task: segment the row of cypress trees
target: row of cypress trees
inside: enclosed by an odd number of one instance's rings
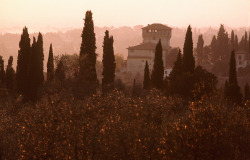
[[[8,60],[8,64],[5,72],[4,67],[4,61],[1,55],[0,57],[0,88],[2,88],[6,87],[8,89],[13,89],[14,87],[15,72],[13,68],[13,56],[10,56]]]

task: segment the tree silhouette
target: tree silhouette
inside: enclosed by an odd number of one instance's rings
[[[13,56],[10,56],[8,62],[8,64],[6,70],[6,80],[5,78],[6,84],[6,88],[8,89],[12,89],[14,88],[15,72],[13,68]]]
[[[64,65],[61,59],[57,65],[56,69],[55,74],[56,79],[62,82],[62,81],[66,78]]]
[[[97,78],[96,69],[95,64],[96,66],[96,59],[97,55],[95,51],[96,49],[96,40],[94,30],[94,25],[92,17],[92,13],[91,11],[87,11],[85,15],[85,19],[83,30],[81,35],[82,39],[80,50],[80,73],[77,87],[79,91],[79,94],[84,92],[84,96],[86,94],[91,94],[96,93],[96,90],[98,82]]]
[[[195,61],[193,55],[193,44],[192,35],[191,26],[189,25],[187,30],[185,39],[183,53],[184,53],[183,56],[183,71],[187,73],[190,72],[188,73],[193,73],[195,66]]]
[[[240,92],[240,87],[238,86],[236,70],[236,65],[235,56],[234,49],[231,53],[231,56],[229,66],[229,79],[227,87],[225,84],[225,91],[224,91],[226,99],[234,104],[236,104],[240,105],[242,102],[242,94]]]
[[[203,55],[204,42],[202,34],[200,36],[199,34],[197,45],[197,51],[198,65],[202,65],[204,60],[202,59],[204,58]]]
[[[103,47],[103,57],[102,61],[103,65],[103,69],[102,76],[103,74],[102,83],[102,90],[104,93],[114,88],[115,70],[116,67],[115,60],[113,45],[113,41],[114,42],[112,35],[110,38],[109,33],[109,31],[106,30],[104,38]]]
[[[3,87],[4,87],[5,77],[4,63],[4,61],[1,55],[0,58],[0,88]]]
[[[23,33],[22,33],[20,42],[19,43],[19,48],[17,61],[16,78],[17,90],[22,94],[24,95],[28,93],[29,83],[28,77],[29,79],[28,73],[28,69],[30,58],[30,54],[31,50],[30,45],[30,40],[28,32],[28,30],[25,26],[23,29]]]
[[[144,72],[144,78],[143,85],[143,89],[148,90],[150,89],[150,76],[148,62],[146,61]]]
[[[161,41],[160,39],[157,45],[156,44],[155,54],[154,63],[151,77],[151,81],[152,87],[159,89],[162,89],[163,87],[163,82],[164,70],[162,56],[162,48]]]
[[[54,78],[54,73],[55,75],[54,70],[54,60],[53,51],[52,44],[50,44],[49,54],[48,58],[47,67],[47,81],[49,82],[53,80]]]

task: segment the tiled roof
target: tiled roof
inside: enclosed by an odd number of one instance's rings
[[[128,49],[131,50],[155,50],[156,46],[156,44],[152,43],[142,43],[142,44],[130,47],[126,48]],[[169,48],[163,48],[165,50]]]
[[[151,24],[147,26],[142,28],[143,29],[156,29],[163,30],[168,29],[166,30],[171,30],[173,29],[165,25],[158,23],[154,23],[152,24]]]

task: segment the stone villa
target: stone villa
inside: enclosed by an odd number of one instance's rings
[[[170,41],[172,28],[169,27],[162,24],[157,23],[153,23],[155,24],[152,24],[142,28],[142,33],[143,41],[141,44],[126,48],[128,49],[127,66],[127,73],[131,73],[132,77],[138,79],[139,81],[143,79],[144,74],[144,70],[146,62],[147,61],[148,61],[150,73],[151,73],[154,62],[155,48],[160,38],[161,42],[163,51],[163,61],[165,69],[164,72],[164,76],[168,75],[171,70],[166,68],[166,64],[165,60],[167,54],[170,49]]]

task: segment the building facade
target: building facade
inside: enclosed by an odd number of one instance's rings
[[[157,23],[153,23],[155,24],[152,24],[142,28],[142,33],[143,41],[141,44],[126,48],[128,49],[127,66],[127,72],[131,73],[133,80],[134,78],[139,81],[143,80],[144,70],[146,62],[147,61],[149,66],[150,74],[153,68],[155,51],[156,46],[160,39],[161,39],[162,48],[163,54],[162,52],[164,66],[165,68],[166,64],[165,60],[167,54],[170,49],[170,44],[171,34],[172,28],[169,27],[162,24]]]
[[[240,68],[244,68],[248,65],[250,65],[250,53],[247,53],[247,52],[243,50],[240,50],[236,52],[236,66],[237,70]]]

